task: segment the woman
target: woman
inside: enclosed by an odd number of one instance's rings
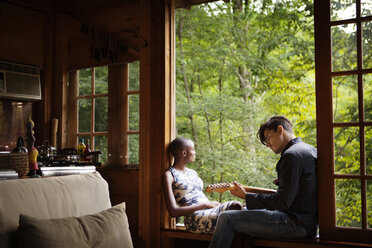
[[[195,171],[186,167],[187,164],[195,161],[195,156],[194,143],[189,139],[181,137],[178,137],[169,144],[169,149],[174,157],[174,164],[163,174],[163,184],[167,209],[172,217],[185,216],[184,223],[187,230],[191,232],[200,233],[213,233],[217,220],[219,214],[223,211],[232,209],[237,210],[242,210],[242,205],[237,201],[231,201],[222,204],[216,201],[210,202],[203,192],[203,181],[200,179]]]

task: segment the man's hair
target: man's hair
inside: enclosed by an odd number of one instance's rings
[[[171,153],[176,160],[178,155],[186,145],[186,143],[191,141],[190,139],[182,137],[177,137],[170,143],[168,148]]]
[[[257,135],[260,140],[262,144],[266,145],[266,139],[264,133],[265,130],[272,130],[276,131],[279,125],[281,125],[284,129],[290,133],[293,133],[293,129],[292,124],[289,119],[284,116],[274,116],[272,117],[260,126],[259,130],[257,133]]]

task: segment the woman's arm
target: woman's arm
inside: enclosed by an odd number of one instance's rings
[[[163,184],[164,196],[167,208],[169,213],[171,217],[175,217],[182,216],[195,212],[195,211],[207,208],[212,208],[216,206],[218,206],[218,204],[210,202],[206,203],[199,204],[195,204],[190,206],[179,207],[176,202],[172,189],[172,185],[174,181],[174,179],[170,171],[166,171],[163,176]]]

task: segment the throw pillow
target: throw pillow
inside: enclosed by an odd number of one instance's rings
[[[57,248],[108,247],[120,247],[122,248],[133,247],[129,229],[128,220],[125,211],[125,203],[121,203],[109,209],[96,214],[88,215],[80,217],[73,217],[50,219],[39,219],[29,216],[21,214],[18,229],[18,247],[39,248]]]

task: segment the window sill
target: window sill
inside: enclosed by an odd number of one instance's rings
[[[247,236],[243,234],[236,234],[232,247],[236,248],[241,247],[246,247],[248,244],[254,247],[262,247],[285,248],[309,248],[313,247],[320,248],[343,248],[372,247],[372,244],[349,243],[345,242],[331,241],[322,241],[318,239],[309,239],[287,240],[274,240],[254,238],[252,239]],[[175,229],[160,229],[161,233],[163,242],[165,242],[162,247],[171,247],[171,239],[187,239],[205,241],[210,241],[213,235],[209,234],[191,233],[186,231],[184,227],[178,227]]]

